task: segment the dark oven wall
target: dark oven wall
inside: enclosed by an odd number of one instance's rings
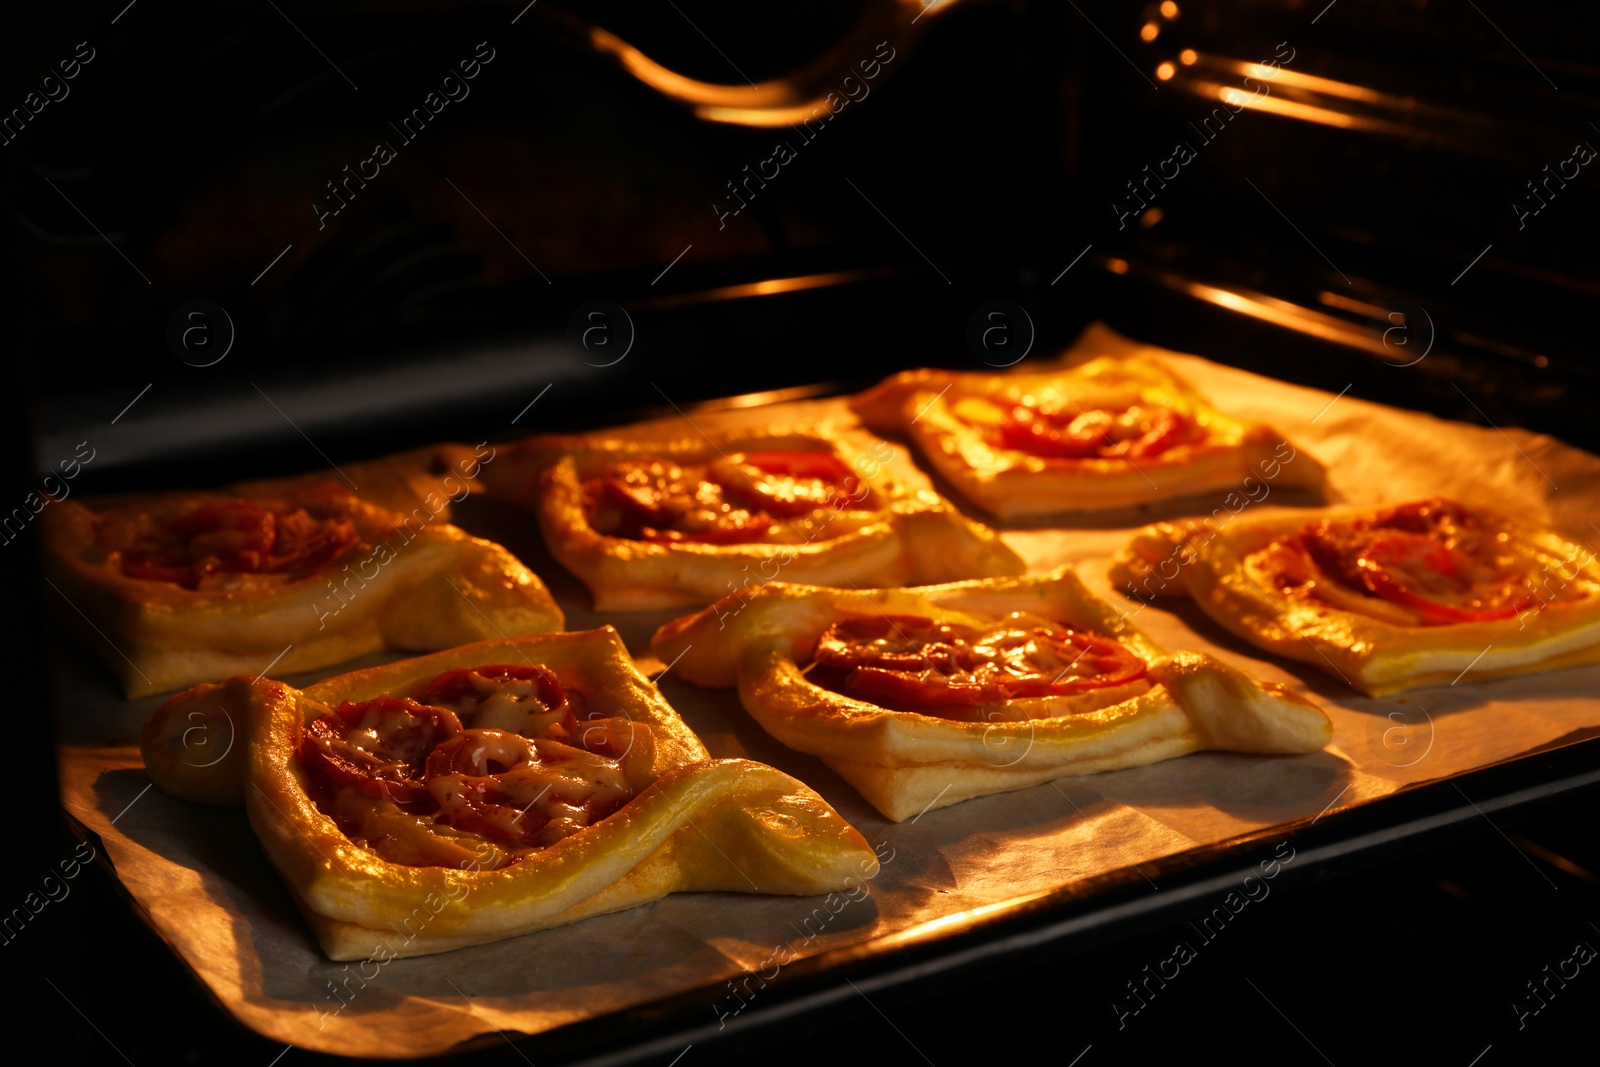
[[[93,427],[110,444],[93,474],[116,481],[197,482],[317,463],[295,427],[333,458],[434,440],[618,420],[646,407],[825,381],[858,382],[914,362],[966,360],[965,318],[987,298],[1018,298],[1067,208],[1058,192],[1072,56],[1060,18],[1016,4],[965,3],[921,20],[902,5],[831,2],[771,7],[687,0],[677,6],[541,2],[537,4],[193,4],[183,17],[132,9],[65,14],[41,28],[10,80],[18,100],[46,77],[55,100],[8,134],[6,179],[40,363],[44,452],[67,450]],[[757,126],[716,119],[773,86],[823,106],[762,115]],[[534,420],[510,420],[548,384],[554,389]],[[720,98],[685,102],[684,82],[709,84]]]
[[[1080,181],[1086,202],[1078,244],[1107,249],[1118,284],[1105,312],[1114,323],[1144,338],[1287,378],[1483,424],[1528,426],[1594,449],[1600,440],[1584,408],[1597,383],[1591,333],[1600,281],[1593,252],[1600,213],[1597,41],[1600,15],[1592,5],[1484,0],[1224,0],[1135,4],[1082,1],[1068,25],[1085,40]]]
[[[989,300],[1007,300],[1028,318],[1006,326],[1047,353],[1096,316],[1137,337],[1318,386],[1496,425],[1527,425],[1596,448],[1579,401],[1594,384],[1586,330],[1595,302],[1592,51],[1597,15],[1544,4],[1292,2],[1038,4],[953,0],[940,4],[629,5],[541,3],[199,4],[155,18],[139,5],[32,13],[36,25],[12,38],[5,157],[24,341],[39,368],[43,453],[68,455],[91,430],[105,446],[91,474],[106,485],[203,482],[320,463],[306,436],[331,457],[369,455],[427,438],[484,436],[607,421],[732,393],[828,383],[851,386],[911,364],[976,365],[967,327]],[[536,425],[515,417],[549,385]]]

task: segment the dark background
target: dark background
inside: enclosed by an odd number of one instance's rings
[[[1597,166],[1551,180],[1580,143],[1600,145],[1596,14],[1555,3],[1347,0],[1068,4],[951,0],[911,21],[915,5],[672,3],[109,3],[7,13],[0,109],[23,109],[3,135],[7,320],[16,371],[6,395],[7,494],[18,501],[81,440],[97,450],[75,492],[206,485],[378,454],[422,442],[598,426],[729,394],[796,387],[853,388],[908,365],[982,366],[967,337],[973,311],[997,298],[1025,310],[1039,354],[1056,350],[1096,317],[1135,337],[1298,382],[1477,423],[1530,427],[1594,451]],[[781,1029],[697,1043],[683,1064],[761,1055],[949,1061],[1051,1041],[1064,1057],[1226,1051],[1335,1064],[1411,1056],[1484,1065],[1566,1049],[1600,985],[1587,971],[1519,1032],[1509,1002],[1579,937],[1598,946],[1592,789],[1299,879],[1120,1032],[1107,1004],[1120,983],[1167,954],[1181,914],[834,1006]],[[277,1051],[232,1028],[100,876],[3,947],[14,1013],[58,1036],[68,1060],[268,1062]],[[803,131],[716,121],[642,82],[594,45],[597,27],[686,78],[738,88],[789,77],[796,99],[824,93],[886,40],[895,54],[834,117]],[[34,675],[48,643],[31,531],[1,548],[13,573],[14,663],[27,709],[50,706]],[[20,814],[54,809],[48,721],[19,711]],[[482,43],[495,57],[409,144],[391,128]],[[54,823],[17,820],[16,900],[71,843]],[[624,310],[634,338],[625,355],[568,341],[573,313],[593,300]],[[380,140],[397,154],[320,228],[314,204]],[[795,153],[735,217],[728,187],[782,142]],[[168,325],[192,301],[208,304],[200,333],[175,346]],[[1195,153],[1174,178],[1132,191],[1181,144]],[[584,1048],[619,1047],[627,1035],[583,1034]],[[1269,91],[1236,114],[1219,96]],[[61,82],[82,41],[94,57]],[[583,1049],[531,1047],[535,1063]],[[612,344],[630,328],[607,311]]]

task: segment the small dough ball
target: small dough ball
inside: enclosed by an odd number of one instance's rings
[[[201,684],[172,697],[147,719],[141,735],[141,753],[151,778],[163,792],[181,799],[216,805],[241,805],[244,800],[244,763],[252,678],[239,677],[220,684]]]

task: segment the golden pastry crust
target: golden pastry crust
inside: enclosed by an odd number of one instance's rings
[[[428,651],[497,636],[512,636],[561,630],[564,617],[539,578],[506,550],[442,521],[448,503],[424,501],[409,512],[391,511],[343,491],[335,482],[294,480],[277,492],[175,493],[98,502],[62,501],[42,515],[46,571],[75,610],[63,614],[116,673],[130,699],[269,666],[284,674],[325,667],[382,650]],[[179,580],[129,576],[125,542],[206,510],[257,509],[281,517],[305,510],[353,532],[356,541],[324,566],[275,573],[218,572],[189,588]]]
[[[1320,489],[1326,477],[1320,465],[1267,426],[1233,419],[1214,408],[1194,387],[1153,356],[1135,354],[1124,357],[1101,356],[1075,366],[1040,372],[996,374],[924,370],[903,371],[856,397],[851,406],[866,425],[880,432],[909,438],[933,468],[979,508],[1005,521],[1126,508],[1249,485],[1247,479],[1267,480],[1280,487]],[[1019,404],[1028,409],[1056,409],[1089,439],[1082,456],[1024,451],[1011,446],[1001,429]],[[1120,429],[1106,412],[1172,413],[1174,444],[1156,445],[1159,430],[1151,429],[1142,444],[1134,427]]]
[[[1277,553],[1316,522],[1367,521],[1389,509],[1346,507],[1237,519],[1221,527],[1202,522],[1160,523],[1141,530],[1112,564],[1112,584],[1132,598],[1189,597],[1210,617],[1238,636],[1267,651],[1313,665],[1368,695],[1382,696],[1431,685],[1484,679],[1600,662],[1600,568],[1593,551],[1554,532],[1506,519],[1485,508],[1466,509],[1506,536],[1505,545],[1525,545],[1531,565],[1524,595],[1500,605],[1500,618],[1474,618],[1462,611],[1463,621],[1428,625],[1404,605],[1348,588],[1312,563],[1308,574],[1297,564],[1295,580],[1288,582]],[[1403,507],[1461,504],[1433,501]]]
[[[724,604],[671,622],[655,634],[654,648],[685,679],[708,687],[738,687],[743,706],[768,732],[791,747],[818,755],[890,819],[899,821],[970,798],[1036,785],[1059,777],[1139,766],[1205,749],[1266,753],[1316,752],[1331,739],[1331,723],[1318,708],[1280,686],[1260,683],[1208,655],[1186,651],[1168,654],[1087,590],[1069,567],[1047,575],[962,582],[930,587],[849,592],[783,584],[766,585],[731,619]],[[1113,688],[1003,702],[970,722],[888,708],[810,682],[819,637],[840,622],[913,617],[981,629],[1014,611],[1111,639],[1146,665],[1143,679]]]
[[[484,441],[475,446],[457,443],[441,442],[371,459],[342,464],[334,475],[324,470],[239,482],[229,487],[229,491],[245,497],[274,497],[316,486],[333,479],[369,503],[423,522],[450,521],[453,506],[475,493],[484,492],[480,475],[497,457],[497,447]]]
[[[330,957],[336,960],[421,955],[505,938],[648,902],[672,892],[711,890],[805,895],[833,891],[874,876],[878,862],[864,839],[808,787],[771,767],[741,759],[710,760],[701,743],[633,664],[614,629],[490,641],[331,678],[300,691],[270,679],[238,678],[176,697],[150,717],[141,747],[152,781],[173,795],[205,802],[243,802],[256,833]],[[343,702],[415,695],[443,671],[525,661],[546,668],[570,685],[581,685],[592,704],[647,730],[654,755],[629,771],[635,793],[621,808],[548,846],[510,853],[486,843],[463,853],[460,864],[407,865],[386,860],[373,845],[349,837],[317,803],[317,775],[297,753],[311,723]],[[240,759],[220,759],[195,745],[196,710],[237,731]],[[448,849],[463,838],[456,832],[439,845]]]
[[[1025,563],[991,530],[966,518],[931,491],[904,486],[885,470],[886,455],[861,452],[823,428],[817,431],[745,430],[660,438],[618,437],[602,433],[528,438],[484,474],[489,494],[534,509],[550,553],[590,588],[598,611],[696,607],[776,578],[833,586],[877,586],[1023,573]],[[596,529],[585,498],[585,486],[619,465],[659,460],[672,465],[729,464],[731,458],[754,454],[818,454],[843,461],[856,488],[805,514],[773,521],[772,534],[752,543],[661,542],[611,535]]]

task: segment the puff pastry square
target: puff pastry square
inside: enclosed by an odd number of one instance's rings
[[[964,517],[930,490],[913,488],[893,477],[886,466],[894,447],[879,441],[876,452],[863,451],[824,428],[815,431],[739,430],[654,438],[600,434],[528,438],[485,474],[489,493],[534,509],[550,553],[588,586],[600,611],[696,607],[776,578],[829,586],[881,586],[1022,573],[1025,563],[991,530]]]
[[[1258,518],[1240,517],[1220,528],[1207,521],[1156,524],[1139,532],[1113,565],[1113,583],[1132,598],[1189,597],[1217,623],[1264,650],[1316,666],[1364,693],[1379,696],[1436,684],[1470,681],[1600,662],[1600,568],[1593,549],[1548,530],[1457,501],[1437,498],[1380,507],[1323,509]]]
[[[783,584],[767,585],[729,619],[733,604],[718,605],[668,624],[655,635],[654,647],[688,681],[711,687],[737,687],[744,707],[770,734],[791,747],[820,757],[895,822],[974,797],[1033,786],[1059,777],[1140,766],[1205,749],[1260,753],[1304,753],[1318,750],[1331,739],[1331,723],[1318,708],[1280,686],[1258,682],[1205,653],[1164,651],[1087,590],[1068,567],[1047,575],[962,582],[929,587],[851,592]]]
[[[46,572],[73,608],[62,614],[115,671],[130,699],[271,666],[284,674],[326,667],[381,650],[428,651],[479,640],[560,630],[565,620],[541,580],[503,547],[467,534],[447,522],[449,498],[432,490],[393,510],[348,492],[342,483],[300,478],[218,492],[173,493],[100,502],[60,501],[42,513]],[[468,495],[470,478],[453,478],[457,501]],[[405,490],[391,485],[387,498],[404,501]]]
[[[342,960],[422,955],[509,937],[643,904],[676,891],[707,890],[807,895],[854,887],[877,873],[877,858],[860,834],[805,785],[768,766],[741,759],[714,760],[632,661],[614,629],[485,642],[327,679],[301,691],[267,678],[240,677],[176,695],[147,720],[141,746],[152,781],[171,795],[200,802],[244,804],[252,827],[331,959]]]
[[[1326,475],[1318,462],[1269,427],[1227,417],[1157,357],[1137,352],[1124,356],[1101,356],[1076,365],[1039,372],[977,373],[925,369],[901,372],[855,398],[852,407],[865,424],[878,432],[911,439],[927,462],[971,503],[1003,521],[1121,509],[1239,487],[1252,477],[1283,488],[1321,488]]]

